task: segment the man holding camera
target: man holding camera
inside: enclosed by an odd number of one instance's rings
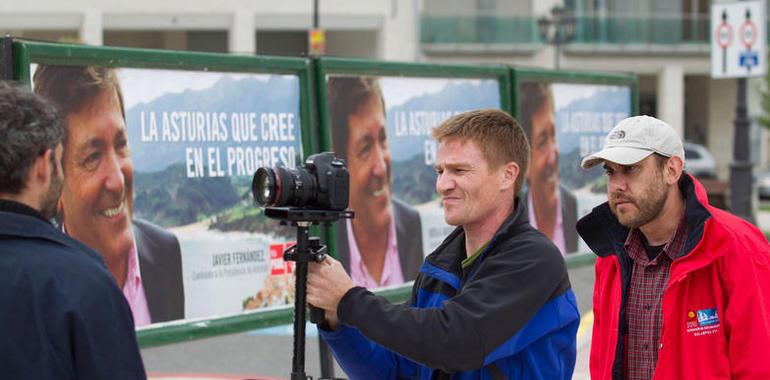
[[[331,258],[310,265],[308,280],[308,303],[325,310],[327,325],[322,328],[321,335],[332,349],[338,361],[352,379],[439,378],[523,378],[570,379],[575,364],[575,336],[579,321],[579,314],[560,252],[546,237],[529,224],[525,208],[518,196],[528,166],[529,146],[523,131],[513,118],[501,111],[489,109],[462,113],[447,120],[432,133],[439,143],[436,189],[441,196],[447,223],[458,227],[423,263],[407,304],[395,305],[361,287],[356,287],[339,262]]]
[[[0,377],[11,379],[146,379],[129,307],[97,252],[60,232],[49,221],[55,212],[64,181],[61,160],[63,153],[62,142],[67,131],[54,107],[29,91],[0,82],[0,178],[0,305]]]

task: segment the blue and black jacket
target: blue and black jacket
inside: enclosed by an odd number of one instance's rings
[[[396,306],[360,287],[353,288],[345,294],[338,307],[339,329],[320,332],[350,379],[493,379],[504,378],[527,379],[570,379],[574,368],[576,352],[576,333],[579,322],[579,314],[562,256],[556,247],[543,235],[529,224],[525,208],[520,205],[504,223],[476,260],[463,270],[461,263],[465,257],[465,236],[462,228],[458,228],[426,259],[414,284],[410,302]]]

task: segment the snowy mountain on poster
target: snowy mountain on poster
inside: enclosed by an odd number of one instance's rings
[[[500,108],[501,103],[499,86],[497,80],[483,80],[470,82],[451,82],[439,92],[417,96],[398,106],[390,107],[386,104],[387,109],[388,145],[394,161],[409,161],[417,155],[423,155],[425,140],[432,140],[430,131],[448,117],[458,113],[470,110],[484,108]],[[384,94],[387,103],[388,94]]]
[[[587,135],[583,132],[573,133],[564,133],[565,130],[575,129],[574,126],[565,125],[566,122],[577,115],[583,115],[583,124],[590,124],[595,130],[592,134],[600,136],[602,140],[608,131],[615,123],[630,115],[631,99],[630,88],[617,86],[596,91],[592,96],[577,99],[556,110],[557,116],[556,126],[559,134],[559,148],[562,153],[578,151],[580,142],[579,135]],[[607,124],[600,128],[600,124]]]

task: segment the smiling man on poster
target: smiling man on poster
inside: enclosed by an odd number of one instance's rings
[[[65,181],[59,205],[62,228],[68,234],[101,253],[108,268],[130,304],[136,326],[184,318],[184,299],[180,247],[175,236],[146,221],[132,218],[133,188],[133,170],[126,129],[121,89],[114,70],[100,67],[39,65],[33,78],[35,92],[52,101],[59,108],[67,123],[63,162]]]
[[[337,223],[336,233],[340,260],[351,275],[356,284],[370,288],[399,284],[416,278],[423,256],[422,229],[420,216],[416,210],[392,195],[391,173],[392,159],[388,144],[385,115],[385,104],[378,79],[373,77],[345,76],[332,76],[328,82],[330,120],[335,151],[342,158],[346,159],[350,173],[350,207],[356,211],[356,217],[346,223]]]
[[[577,220],[577,199],[560,181],[559,168],[559,156],[553,95],[550,84],[535,82],[524,82],[519,87],[520,98],[519,105],[521,122],[532,147],[531,165],[527,174],[528,184],[524,197],[527,201],[530,223],[552,240],[564,255],[577,252],[578,247],[578,236],[575,228]]]
[[[0,378],[17,380],[62,379],[146,379],[129,307],[98,253],[64,234],[51,224],[63,184],[62,143],[67,131],[53,105],[26,89],[0,81],[0,165],[0,330]]]

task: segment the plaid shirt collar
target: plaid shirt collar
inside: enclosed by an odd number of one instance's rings
[[[624,244],[625,249],[629,257],[634,261],[644,265],[656,265],[661,256],[660,255],[653,260],[649,260],[643,245],[642,234],[638,227],[630,230]],[[663,253],[673,261],[680,257],[685,253],[683,249],[686,241],[687,233],[687,228],[686,219],[682,218],[678,225],[675,233],[671,240],[664,246]]]

